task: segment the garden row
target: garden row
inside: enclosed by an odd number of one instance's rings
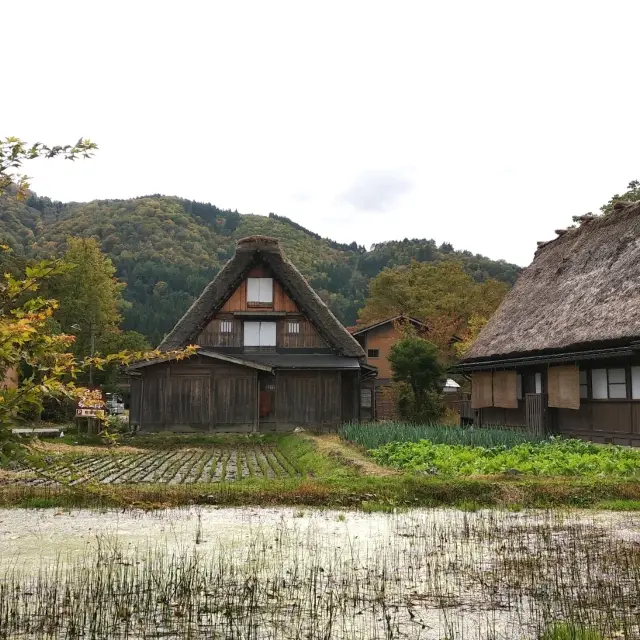
[[[249,477],[266,478],[291,477],[298,474],[297,470],[276,447],[258,445],[245,447],[231,446],[221,446],[211,449],[180,449],[165,451],[151,451],[146,454],[135,453],[127,454],[118,453],[77,457],[72,460],[66,459],[52,460],[42,468],[33,468],[20,478],[12,478],[11,483],[25,483],[35,486],[44,486],[60,484],[75,485],[91,482],[111,485],[148,483],[169,485],[231,481]]]
[[[363,447],[377,463],[402,470],[437,476],[450,477],[510,475],[560,476],[633,479],[640,478],[640,449],[611,445],[600,445],[579,440],[554,437],[543,439],[524,430],[486,429],[392,423],[371,426],[367,429],[357,425],[346,425],[342,431],[343,438]]]

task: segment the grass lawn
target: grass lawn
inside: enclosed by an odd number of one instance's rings
[[[164,507],[193,504],[246,505],[304,505],[356,507],[371,511],[424,506],[457,506],[472,510],[485,507],[521,508],[562,506],[637,510],[640,506],[640,480],[632,475],[612,474],[601,476],[591,473],[543,476],[531,474],[448,474],[430,475],[411,469],[393,468],[380,455],[369,456],[362,448],[332,435],[315,436],[306,432],[299,434],[246,436],[172,435],[139,436],[127,439],[125,445],[113,447],[83,442],[68,436],[60,440],[35,442],[22,470],[0,470],[0,506]]]

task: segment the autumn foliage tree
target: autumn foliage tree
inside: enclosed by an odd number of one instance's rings
[[[481,283],[475,282],[458,260],[446,260],[435,263],[414,262],[408,265],[384,270],[370,283],[369,296],[359,315],[359,321],[367,323],[397,315],[413,316],[430,326],[429,340],[438,346],[441,356],[446,359],[451,356],[452,338],[466,340],[473,326],[486,321],[497,307],[509,288],[506,283],[491,279]]]

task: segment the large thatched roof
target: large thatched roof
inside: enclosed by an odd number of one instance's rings
[[[463,362],[554,350],[581,349],[599,343],[615,344],[640,339],[640,203],[619,203],[612,213],[599,217],[584,216],[579,227],[558,232],[560,237],[540,246],[531,265],[521,273],[516,283],[465,356]]]
[[[363,349],[337,319],[311,287],[296,267],[283,256],[277,239],[263,236],[252,236],[238,241],[235,255],[225,265],[196,301],[192,305],[161,344],[159,348],[164,351],[179,349],[193,343],[201,331],[241,283],[254,265],[262,263],[267,265],[287,293],[314,325],[317,330],[334,351],[340,355],[360,358],[365,356]]]

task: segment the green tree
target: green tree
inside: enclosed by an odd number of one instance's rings
[[[442,411],[442,404],[441,391],[445,376],[445,372],[439,358],[439,350],[437,346],[427,340],[411,335],[406,335],[390,349],[389,360],[392,370],[394,382],[405,384],[411,391],[411,398],[404,397],[401,401],[409,406],[398,406],[401,413],[415,421],[428,421],[438,419]]]
[[[627,191],[621,195],[616,193],[606,204],[601,207],[601,210],[605,215],[611,212],[615,203],[619,201],[636,201],[640,200],[640,181],[636,180],[632,180],[627,187]]]
[[[59,307],[55,315],[62,331],[75,335],[74,350],[77,355],[87,355],[96,351],[96,346],[106,334],[116,331],[121,320],[121,311],[124,305],[122,294],[124,285],[115,278],[115,267],[109,258],[103,254],[95,238],[79,238],[69,237],[67,241],[67,250],[63,257],[63,262],[72,267],[52,282],[51,293],[59,302]]]

